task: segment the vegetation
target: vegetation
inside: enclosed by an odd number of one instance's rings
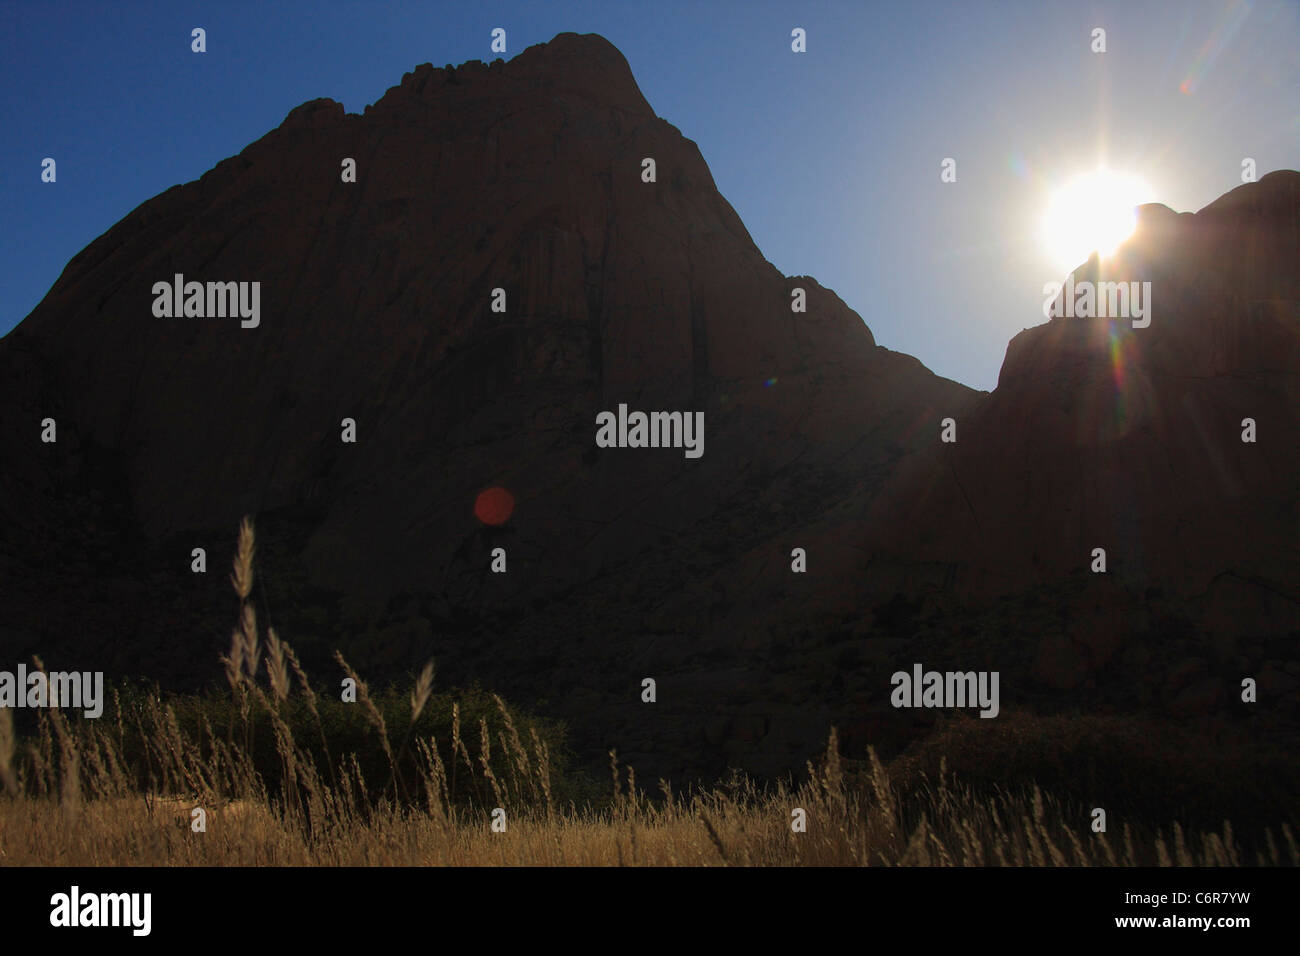
[[[968,786],[925,750],[884,768],[872,749],[859,765],[842,761],[834,729],[820,765],[808,764],[806,780],[760,787],[739,774],[710,789],[678,794],[663,780],[651,795],[611,751],[611,788],[596,790],[565,770],[562,727],[515,711],[499,697],[475,688],[457,697],[433,693],[433,664],[416,676],[408,694],[372,692],[340,654],[337,662],[355,683],[355,704],[314,690],[290,645],[269,629],[263,639],[251,604],[254,530],[243,523],[232,581],[240,600],[239,623],[224,661],[231,695],[164,698],[154,689],[118,688],[102,719],[92,721],[54,709],[39,711],[33,731],[20,742],[9,710],[0,710],[0,862],[13,865],[1268,865],[1300,863],[1295,834],[1287,822],[1242,847],[1226,821],[1219,830],[1188,834],[1179,824],[1151,830],[1122,822],[1103,834],[1090,831],[1086,809],[1067,805],[1033,785],[1012,790],[982,780]],[[949,729],[954,742],[973,731],[974,723]],[[493,830],[492,813],[504,809],[505,832]],[[807,822],[802,833],[791,827],[801,809]]]

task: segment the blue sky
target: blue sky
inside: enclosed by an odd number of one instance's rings
[[[812,274],[863,316],[882,345],[914,355],[938,373],[978,388],[993,388],[1009,337],[1042,320],[1042,286],[1066,271],[1046,253],[1039,224],[1053,190],[1099,164],[1144,178],[1159,200],[1179,211],[1197,210],[1240,183],[1242,158],[1254,158],[1259,172],[1300,167],[1300,6],[1293,0],[1172,0],[1168,2],[796,2],[471,2],[121,2],[109,4],[5,2],[0,12],[0,334],[29,314],[74,255],[140,203],[175,184],[192,180],[274,127],[300,102],[328,95],[358,113],[417,64],[492,60],[490,32],[507,29],[507,58],[562,31],[600,32],[622,50],[652,108],[698,144],[717,182],[768,259],[786,274]],[[42,184],[40,163],[48,155],[58,162],[58,183]],[[208,53],[191,53],[190,30],[207,30]],[[790,51],[792,28],[807,30],[808,53]],[[957,182],[939,181],[944,157],[957,159]],[[1106,53],[1090,50],[1095,27],[1106,29]]]

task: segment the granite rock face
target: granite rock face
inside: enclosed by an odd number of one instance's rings
[[[1095,257],[1074,272],[1076,282],[1150,282],[1150,326],[1136,329],[1129,319],[1055,317],[1016,336],[1009,345],[997,389],[977,403],[958,424],[958,442],[933,446],[909,466],[873,506],[879,557],[950,564],[957,593],[998,593],[1090,574],[1092,548],[1105,547],[1109,574],[1129,585],[1205,602],[1207,616],[1218,588],[1246,587],[1259,590],[1221,622],[1236,630],[1295,626],[1300,605],[1300,500],[1295,493],[1300,465],[1300,174],[1286,170],[1237,188],[1196,214],[1175,214],[1162,205],[1141,207],[1137,232],[1103,271]],[[1243,442],[1244,418],[1255,421],[1256,442]]]
[[[166,687],[217,679],[233,606],[225,573],[240,515],[258,516],[262,610],[310,659],[343,642],[363,673],[397,676],[432,653],[448,679],[480,680],[524,701],[549,700],[574,724],[613,728],[644,677],[678,658],[701,686],[671,690],[681,727],[718,703],[718,687],[748,684],[696,657],[698,615],[721,627],[738,612],[701,583],[751,550],[774,549],[788,571],[791,532],[848,503],[858,510],[906,453],[929,440],[934,421],[967,408],[977,394],[876,343],[861,318],[811,277],[785,277],[765,259],[715,184],[697,146],[651,110],[620,53],[600,37],[563,34],[504,63],[417,68],[359,116],[325,99],[294,108],[281,126],[202,176],[147,201],[73,259],[38,308],[0,344],[3,441],[20,452],[4,475],[0,556],[14,611],[1,635],[7,651],[162,678]],[[628,410],[704,412],[703,456],[692,460],[679,448],[597,448],[597,414]],[[237,317],[157,317],[153,285],[187,281],[260,283],[260,323],[245,329]],[[475,495],[490,485],[508,489],[516,505],[509,522],[489,528],[474,518]],[[650,763],[694,746],[660,736]],[[508,573],[486,571],[493,547],[507,549]],[[207,548],[209,573],[191,573],[191,548]],[[57,420],[58,444],[39,443],[42,418]],[[676,620],[662,610],[684,595],[693,616]],[[344,159],[356,160],[356,183],[340,181]],[[356,443],[341,442],[343,419],[355,420]],[[643,182],[643,159],[655,159],[656,182]],[[748,721],[745,740],[762,736],[763,720]],[[505,312],[493,311],[494,289],[504,289]],[[791,311],[799,288],[807,311]]]
[[[1075,280],[1151,282],[1151,324],[1057,317],[1011,341],[996,391],[978,394],[876,344],[862,318],[810,277],[786,277],[763,258],[692,142],[651,110],[619,51],[599,37],[563,34],[504,63],[418,67],[360,116],[327,99],[302,104],[275,130],[202,176],[146,202],[74,258],[39,307],[0,343],[0,440],[11,454],[0,474],[1,649],[14,660],[38,652],[50,665],[156,677],[169,689],[217,682],[236,605],[225,575],[241,515],[258,518],[257,609],[325,680],[335,646],[369,679],[404,678],[434,655],[441,685],[479,682],[567,722],[580,760],[601,763],[612,745],[645,776],[712,775],[731,765],[770,775],[800,769],[836,723],[846,747],[902,745],[931,726],[935,714],[890,708],[890,673],[914,666],[1002,671],[1003,707],[1141,709],[1184,720],[1224,711],[1246,673],[1295,709],[1299,594],[1300,173],[1273,173],[1192,215],[1144,206],[1139,230],[1114,262],[1084,264]],[[597,447],[597,415],[627,410],[704,413],[703,450]],[[153,286],[185,281],[260,283],[260,322],[245,329],[239,317],[157,317]],[[479,493],[496,492],[490,525],[474,516]],[[640,703],[642,678],[658,681],[658,703]],[[956,419],[957,443],[940,443],[940,420]],[[58,443],[39,441],[44,418],[56,419]],[[1090,573],[1095,547],[1106,548],[1107,574]],[[195,547],[207,549],[208,573],[190,571]],[[507,573],[488,570],[496,547],[507,551]],[[1257,442],[1242,443],[1242,418],[1256,421]],[[791,572],[794,549],[805,550],[807,573]],[[346,158],[356,160],[356,182],[340,180]]]
[[[897,711],[888,704],[891,674],[920,662],[938,669],[999,671],[1004,709],[1038,712],[1140,713],[1178,722],[1206,717],[1255,720],[1254,733],[1275,743],[1300,738],[1300,694],[1286,678],[1300,638],[1300,236],[1300,174],[1284,170],[1237,188],[1193,216],[1155,205],[1141,208],[1137,232],[1103,268],[1096,258],[1074,271],[1075,282],[1150,282],[1148,319],[1056,317],[1023,331],[1010,342],[997,390],[919,423],[927,441],[897,464],[882,489],[845,499],[771,543],[759,542],[715,573],[701,589],[732,610],[725,622],[694,618],[701,645],[719,653],[747,633],[763,664],[745,672],[778,688],[756,693],[776,731],[804,720],[838,723],[842,741],[902,744],[929,728],[934,712]],[[808,576],[791,575],[784,554],[794,545],[808,548]],[[1258,708],[1240,701],[1245,677],[1269,691]],[[1168,684],[1167,672],[1196,661],[1194,678]],[[762,748],[735,745],[734,761],[762,760]],[[956,419],[956,442],[941,442],[940,417]],[[691,620],[692,600],[670,604],[673,620]],[[799,703],[798,715],[770,702],[775,694]],[[1105,573],[1093,573],[1096,548],[1105,549]],[[1254,421],[1255,442],[1243,442],[1246,418]]]
[[[933,445],[907,463],[873,502],[868,516],[871,605],[901,591],[936,607],[944,619],[971,618],[973,609],[1050,593],[1055,609],[1046,617],[1030,613],[1000,626],[1011,641],[1001,658],[1036,662],[1032,679],[1063,701],[1084,704],[1121,685],[1126,701],[1159,700],[1160,669],[1179,657],[1210,655],[1210,672],[1164,706],[1175,717],[1231,708],[1245,677],[1259,678],[1268,656],[1293,657],[1300,634],[1300,273],[1300,173],[1282,170],[1235,189],[1196,214],[1177,214],[1158,204],[1141,208],[1137,232],[1104,267],[1094,258],[1075,271],[1076,282],[1150,282],[1149,327],[1135,327],[1130,319],[1056,317],[1019,334],[1010,342],[997,388],[959,418],[957,443]],[[1271,713],[1298,716],[1300,695],[1283,694],[1270,701]],[[1093,573],[1096,548],[1105,549],[1106,573]]]

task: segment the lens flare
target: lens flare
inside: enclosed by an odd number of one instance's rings
[[[1110,256],[1134,231],[1137,221],[1136,206],[1155,200],[1152,189],[1138,177],[1102,169],[1071,181],[1052,196],[1043,220],[1043,239],[1056,267],[1068,270],[1087,260],[1094,252],[1103,258]]]
[[[474,507],[474,512],[479,521],[486,525],[497,526],[505,524],[513,513],[515,502],[513,495],[504,488],[494,486],[481,491],[477,497]]]

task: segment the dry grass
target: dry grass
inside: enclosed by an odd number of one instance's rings
[[[507,832],[492,832],[487,809],[450,808],[445,805],[408,806],[385,800],[370,808],[357,805],[352,798],[364,785],[313,794],[318,815],[310,822],[275,799],[226,799],[210,792],[164,797],[145,794],[106,794],[74,804],[59,798],[25,795],[0,802],[0,862],[13,865],[438,865],[649,866],[876,865],[1293,865],[1300,861],[1294,834],[1287,825],[1268,835],[1268,850],[1248,856],[1237,847],[1229,824],[1221,832],[1188,836],[1175,824],[1168,833],[1140,838],[1123,826],[1118,834],[1092,834],[1085,825],[1065,825],[1060,808],[1042,794],[976,799],[939,781],[927,796],[928,811],[910,824],[901,818],[884,769],[878,766],[865,791],[847,789],[822,767],[804,787],[761,794],[745,785],[690,797],[650,800],[644,792],[623,788],[616,803],[602,809],[526,806],[509,811]],[[207,809],[206,833],[192,832],[189,813],[195,805]],[[789,823],[795,806],[807,811],[807,833],[793,833]],[[431,773],[422,783],[436,794],[443,780]]]
[[[395,749],[388,723],[361,678],[339,657],[387,762],[387,780],[367,780],[354,753],[333,758],[315,695],[290,645],[270,631],[263,649],[251,603],[253,528],[244,522],[232,579],[240,601],[239,621],[225,665],[235,705],[222,735],[205,722],[201,733],[183,731],[173,707],[154,696],[129,706],[118,695],[100,722],[43,710],[31,740],[18,740],[8,711],[0,712],[0,863],[14,865],[546,865],[756,866],[771,865],[1294,865],[1300,862],[1295,835],[1287,824],[1263,832],[1253,851],[1239,845],[1228,822],[1217,832],[1188,834],[1174,822],[1166,832],[1135,832],[1123,823],[1105,834],[1092,833],[1085,810],[1065,806],[1038,790],[977,795],[941,767],[933,777],[923,774],[904,799],[873,751],[860,771],[843,767],[834,730],[820,766],[808,765],[806,782],[761,790],[742,777],[707,792],[676,795],[663,780],[652,799],[611,753],[612,799],[556,806],[551,750],[532,726],[525,736],[504,700],[493,698],[501,717],[494,740],[486,718],[462,735],[460,707],[453,706],[447,763],[437,740],[414,732],[433,691],[432,663],[419,675],[409,697],[410,721]],[[317,728],[323,763],[296,740],[287,718],[291,673]],[[255,715],[271,728],[279,769],[272,782],[253,759]],[[495,806],[507,810],[507,831],[493,832],[489,815]],[[191,829],[191,810],[206,810],[206,831]],[[806,811],[806,832],[792,832],[792,811]],[[144,742],[143,752],[131,755],[127,737]]]

